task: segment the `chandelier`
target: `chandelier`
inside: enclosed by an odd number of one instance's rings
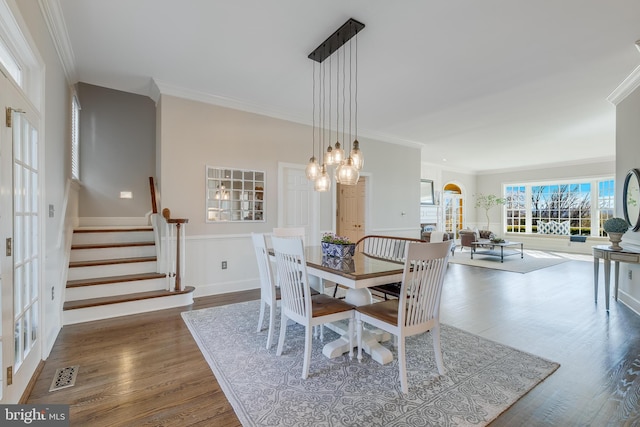
[[[359,179],[359,172],[363,165],[364,158],[357,137],[357,36],[354,43],[352,39],[365,25],[353,19],[350,19],[307,56],[313,61],[313,88],[312,155],[306,168],[306,177],[314,182],[314,189],[321,192],[330,190],[331,178],[328,171],[330,166],[336,166],[334,176],[337,183],[345,185],[356,185]],[[335,90],[335,144],[331,145],[334,134],[332,116],[332,95]],[[318,89],[318,98],[319,107],[316,111],[316,85]],[[318,158],[315,158],[317,133]],[[335,88],[334,90],[332,77],[335,72]],[[342,127],[342,140],[344,144],[340,144],[340,133]],[[346,141],[350,141],[353,134],[354,138],[349,147]],[[347,65],[347,49],[348,51],[348,68]],[[354,127],[352,134],[352,118]],[[322,163],[317,162],[322,157]],[[346,128],[348,121],[348,135]],[[334,57],[336,65],[334,70]],[[350,75],[346,77],[347,70]]]

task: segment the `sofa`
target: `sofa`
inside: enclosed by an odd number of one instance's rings
[[[431,234],[435,231],[423,231],[421,235],[421,239],[427,242],[430,242],[431,238]],[[449,232],[450,233],[445,232],[443,236],[443,241],[452,240],[453,240],[453,238],[454,234]]]
[[[459,230],[460,242],[461,250],[465,247],[473,248],[472,242],[487,241],[487,246],[491,246],[489,241],[494,238],[495,238],[495,234],[491,230],[463,229]]]

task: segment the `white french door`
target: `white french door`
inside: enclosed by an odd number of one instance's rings
[[[2,369],[0,373],[2,383],[0,403],[16,403],[41,358],[40,317],[39,305],[41,276],[40,197],[39,118],[21,90],[8,78],[0,73],[0,104],[2,108],[2,124],[0,134],[0,276],[1,280],[0,303],[2,310],[0,337]]]
[[[458,232],[463,226],[463,200],[461,194],[449,193],[445,193],[443,198],[444,214],[445,222],[444,231],[454,233],[454,236],[458,237]]]

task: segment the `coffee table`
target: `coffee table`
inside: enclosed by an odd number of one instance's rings
[[[505,256],[508,256],[520,254],[521,260],[523,257],[523,242],[507,241],[500,243],[494,243],[489,240],[480,240],[471,243],[472,246],[471,251],[471,259],[473,259],[474,254],[500,257],[500,262],[503,262]],[[520,245],[520,252],[514,251],[507,251],[506,254],[503,248],[516,247]],[[478,251],[478,249],[483,247],[490,247],[486,250]],[[496,250],[499,246],[500,250]]]

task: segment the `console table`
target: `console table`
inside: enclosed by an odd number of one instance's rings
[[[600,259],[604,260],[605,297],[606,299],[606,310],[609,311],[610,283],[611,261],[615,262],[615,274],[614,297],[617,301],[618,295],[619,273],[619,263],[623,262],[636,264],[640,264],[640,249],[624,248],[621,250],[613,250],[607,245],[598,245],[593,247],[594,267],[594,295],[595,301],[597,304],[598,284],[598,280]]]

